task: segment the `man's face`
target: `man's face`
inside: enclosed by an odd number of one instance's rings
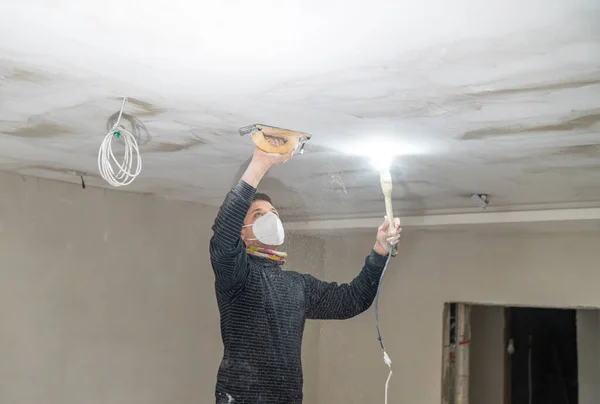
[[[254,246],[273,249],[276,249],[276,246],[265,245],[257,240],[252,240],[256,238],[254,234],[252,224],[259,218],[268,212],[272,212],[278,216],[280,216],[272,204],[266,201],[258,200],[253,202],[245,218],[244,223],[245,227],[242,230],[242,239],[247,247],[250,246]]]

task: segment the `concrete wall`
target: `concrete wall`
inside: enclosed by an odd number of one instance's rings
[[[213,284],[214,280],[207,254],[211,224],[216,210],[183,203],[173,203],[148,196],[100,190],[0,173],[0,359],[0,403],[7,404],[161,404],[168,403],[193,404],[214,402],[214,384],[222,350]],[[310,348],[305,350],[305,368],[309,369],[306,386],[307,403],[316,403],[316,364],[318,329],[314,324],[307,328],[307,343]],[[309,252],[305,247],[292,254],[292,261],[322,259],[315,247]],[[302,237],[297,244],[320,245]]]
[[[495,232],[488,228],[473,231],[415,232],[407,231],[401,244],[399,256],[393,260],[383,285],[381,303],[381,328],[395,370],[390,389],[390,401],[425,404],[441,403],[442,314],[444,302],[455,301],[478,302],[486,304],[573,307],[600,307],[600,272],[597,267],[600,260],[600,232]],[[323,322],[320,345],[320,367],[319,402],[346,403],[382,402],[387,373],[376,338],[373,310],[348,322]],[[373,243],[374,234],[331,236],[326,239],[325,276],[330,279],[349,280],[358,270],[364,256]]]

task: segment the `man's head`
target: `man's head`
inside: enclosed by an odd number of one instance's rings
[[[244,221],[244,226],[242,230],[242,239],[247,247],[252,246],[275,249],[280,245],[275,243],[269,244],[259,240],[265,236],[272,236],[268,239],[273,239],[273,235],[277,240],[277,232],[283,237],[283,229],[280,222],[278,213],[272,204],[271,198],[267,194],[257,193],[254,197],[253,201],[248,211]],[[278,220],[273,219],[270,222],[266,221],[265,215],[275,215]],[[256,234],[255,232],[255,223],[262,217],[261,224],[257,225]],[[279,222],[278,225],[274,222]]]

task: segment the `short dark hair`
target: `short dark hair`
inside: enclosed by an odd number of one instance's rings
[[[253,201],[264,201],[268,202],[272,204],[272,200],[271,199],[267,194],[261,193],[256,193],[253,199]]]

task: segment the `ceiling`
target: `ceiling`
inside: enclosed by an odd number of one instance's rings
[[[98,174],[97,152],[107,128],[107,119],[120,108],[120,96],[130,97],[126,111],[143,122],[148,132],[142,139],[143,173],[125,190],[216,206],[242,173],[252,151],[251,139],[238,136],[237,128],[257,122],[313,133],[304,155],[271,170],[260,189],[270,194],[286,218],[296,220],[383,215],[383,202],[376,172],[365,157],[352,155],[365,150],[398,150],[393,169],[396,210],[412,214],[478,210],[469,197],[471,193],[489,193],[491,209],[508,210],[549,206],[600,206],[600,3],[596,0],[505,0],[486,3],[479,0],[426,0],[417,3],[400,0],[190,1],[149,0],[140,5],[132,1],[5,0],[0,3],[0,170],[78,183],[82,172],[87,185],[109,187]]]

